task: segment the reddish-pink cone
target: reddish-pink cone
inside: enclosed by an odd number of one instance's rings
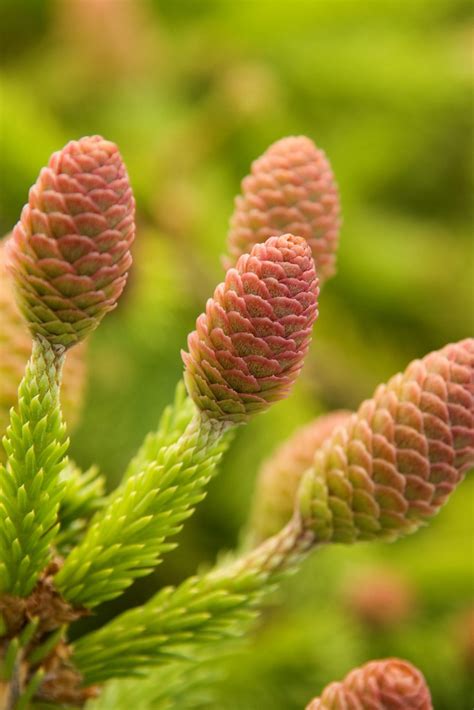
[[[234,263],[242,253],[248,253],[254,244],[265,241],[268,237],[288,232],[305,238],[311,248],[319,279],[321,284],[335,274],[336,266],[336,255],[341,221],[339,195],[330,164],[323,151],[317,148],[312,140],[304,136],[284,138],[271,145],[264,154],[252,164],[251,173],[242,182],[242,194],[236,198],[228,239],[229,259],[225,260],[226,266]]]
[[[331,436],[316,455],[312,468],[304,477],[299,492],[299,509],[307,526],[313,530],[317,542],[351,542],[376,538],[393,539],[416,530],[438,512],[467,470],[474,465],[474,339],[467,339],[431,353],[422,359],[413,361],[404,372],[395,376],[385,385],[380,385],[371,399],[364,402],[356,413]]]
[[[265,243],[255,245],[250,253],[241,256],[236,266],[228,271],[224,282],[217,287],[212,298],[208,300],[205,312],[197,320],[196,329],[188,338],[189,352],[184,352],[185,379],[189,393],[201,411],[210,418],[237,423],[247,421],[250,416],[268,408],[270,404],[287,396],[301,369],[310,342],[312,327],[317,317],[318,282],[310,248],[304,239],[290,235],[269,238]]]
[[[24,207],[9,244],[9,265],[14,277],[19,305],[33,335],[42,335],[53,344],[69,347],[86,337],[99,323],[105,314],[114,308],[124,287],[131,262],[130,248],[134,237],[134,200],[125,166],[116,145],[96,135],[69,142],[61,151],[53,154],[47,167],[42,169],[37,181],[30,191],[28,203]]]
[[[326,687],[320,697],[312,700],[305,710],[432,710],[432,704],[430,692],[425,679],[420,671],[409,662],[393,658],[382,660],[372,661],[350,672],[343,681],[332,683]]]
[[[252,544],[256,544],[276,533],[289,521],[293,513],[297,490],[303,474],[312,464],[315,454],[327,437],[331,435],[335,428],[347,420],[350,415],[348,411],[339,410],[319,417],[305,426],[297,430],[290,438],[277,448],[273,455],[265,461],[258,475],[249,530]]]

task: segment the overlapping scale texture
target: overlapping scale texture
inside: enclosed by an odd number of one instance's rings
[[[396,375],[385,385],[379,386],[373,398],[364,402],[356,413],[328,439],[317,454],[311,471],[305,475],[299,493],[299,503],[303,516],[320,541],[348,542],[378,538],[393,539],[415,530],[438,511],[467,470],[474,465],[474,339],[467,339],[446,347],[410,364],[403,374]]]
[[[202,412],[211,418],[237,423],[244,422],[253,414],[264,410],[272,403],[285,397],[299,374],[310,342],[312,326],[317,317],[318,282],[310,248],[304,239],[290,235],[269,238],[265,243],[255,245],[250,253],[241,256],[235,268],[229,269],[223,282],[216,288],[213,298],[208,300],[205,312],[197,320],[196,329],[188,338],[189,352],[182,353],[186,368],[185,376],[188,392]]]
[[[283,443],[263,465],[258,475],[249,533],[254,544],[258,543],[276,533],[289,521],[293,513],[297,490],[303,474],[311,465],[317,450],[331,433],[350,416],[350,412],[340,410],[321,416],[295,432],[293,436]]]
[[[9,421],[9,410],[17,403],[17,391],[32,349],[32,341],[15,301],[11,281],[5,265],[5,244],[0,241],[0,440],[5,432]],[[61,400],[65,419],[70,430],[78,420],[82,406],[86,377],[86,365],[85,361],[86,343],[82,343],[68,353],[63,370]],[[4,459],[4,447],[0,445],[0,462]]]
[[[383,660],[372,661],[350,672],[343,681],[332,683],[325,688],[321,696],[311,701],[305,710],[432,710],[432,703],[429,689],[423,676],[419,670],[407,661],[392,658]]]
[[[29,200],[23,209],[20,220],[14,229],[9,248],[10,269],[14,273],[19,304],[33,335],[40,334],[53,344],[69,347],[81,340],[96,327],[104,315],[114,307],[124,287],[131,262],[130,248],[134,237],[134,200],[125,166],[116,145],[96,135],[70,142],[60,151],[53,154],[47,167],[42,169],[37,181],[30,191]]]
[[[334,274],[336,269],[336,258],[341,220],[339,195],[330,164],[323,151],[317,148],[312,140],[304,136],[284,138],[271,145],[264,154],[252,164],[251,172],[242,182],[242,194],[236,198],[234,211],[230,224],[228,239],[229,259],[225,260],[226,265],[234,263],[241,254],[249,252],[254,244],[265,241],[268,237],[288,232],[306,238],[311,248],[321,284]]]

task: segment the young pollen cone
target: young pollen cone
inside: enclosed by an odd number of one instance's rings
[[[277,141],[268,148],[263,155],[253,162],[250,174],[242,182],[242,194],[236,197],[234,213],[231,218],[228,239],[229,256],[223,260],[226,267],[234,264],[241,254],[250,252],[254,244],[265,241],[268,237],[286,233],[296,234],[306,239],[311,248],[321,285],[336,273],[336,260],[341,222],[339,193],[330,164],[324,152],[317,147],[311,139],[305,136],[290,136]]]
[[[310,343],[312,327],[317,317],[318,282],[309,244],[300,237],[287,234],[269,238],[264,244],[255,244],[250,254],[241,255],[235,267],[228,270],[224,282],[217,287],[212,298],[208,300],[205,312],[197,319],[196,328],[188,337],[189,352],[184,352],[185,378],[189,394],[203,413],[210,418],[237,423],[246,421],[254,414],[265,410],[273,403],[287,396],[299,374]]]
[[[43,168],[35,184],[30,190],[28,201],[8,243],[8,263],[13,274],[18,303],[33,335],[42,335],[52,344],[67,348],[82,340],[96,328],[106,313],[114,308],[125,285],[131,261],[130,249],[135,233],[134,215],[135,204],[125,166],[115,144],[97,135],[70,142],[61,150],[53,154],[47,167]]]

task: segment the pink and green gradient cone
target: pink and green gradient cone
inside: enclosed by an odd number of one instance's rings
[[[338,248],[340,224],[340,206],[338,190],[330,164],[323,151],[317,148],[311,139],[304,136],[284,138],[271,145],[263,155],[253,162],[250,174],[242,182],[242,194],[236,198],[228,236],[229,258],[224,260],[226,266],[234,264],[241,254],[249,252],[256,243],[263,242],[269,237],[286,233],[291,233],[305,238],[310,245],[321,284],[334,275],[336,268],[336,253]]]
[[[311,465],[317,450],[331,433],[350,416],[350,412],[340,410],[321,416],[295,432],[293,436],[281,445],[269,459],[265,461],[258,475],[252,512],[248,531],[252,544],[256,544],[276,533],[289,521],[293,513],[296,495],[302,476]]]
[[[371,399],[364,402],[356,413],[331,436],[316,454],[313,466],[304,476],[299,492],[298,506],[306,525],[313,530],[317,542],[350,542],[380,538],[392,540],[416,530],[438,512],[466,471],[474,465],[474,339],[467,339],[431,353],[422,359],[413,361],[402,374],[395,375],[386,385],[380,385]]]
[[[18,388],[24,373],[25,367],[32,350],[32,340],[14,298],[12,281],[5,266],[5,242],[0,240],[0,439],[5,432],[10,418],[10,409],[17,404]],[[62,375],[61,402],[64,415],[70,431],[78,421],[82,408],[86,378],[86,343],[81,343],[78,347],[69,351],[66,358]],[[4,448],[0,444],[0,462],[5,458]]]
[[[47,167],[42,169],[37,181],[30,191],[29,199],[14,230],[8,249],[10,268],[14,275],[18,302],[33,335],[41,335],[54,345],[69,347],[82,340],[95,328],[106,313],[114,308],[124,287],[131,262],[130,248],[134,237],[134,200],[125,166],[116,145],[98,136],[93,136],[70,142],[60,151],[53,154]]]
[[[301,369],[311,338],[311,331],[318,314],[317,306],[318,284],[310,248],[303,238],[290,235],[269,238],[265,243],[255,245],[250,253],[241,256],[235,268],[231,268],[206,305],[206,311],[197,320],[196,329],[188,338],[189,352],[182,353],[186,368],[185,379],[189,393],[201,411],[209,418],[236,423],[245,422],[254,414],[265,410],[274,402],[287,396]]]
[[[306,710],[432,710],[431,694],[424,678],[420,671],[409,662],[393,658],[388,659],[372,661],[350,672],[343,681],[332,683],[324,689],[320,697],[313,699],[308,705]]]

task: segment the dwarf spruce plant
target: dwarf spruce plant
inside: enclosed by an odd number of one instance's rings
[[[144,604],[129,609],[71,643],[68,627],[103,603],[120,595],[139,577],[149,574],[176,544],[173,539],[204,496],[236,429],[289,394],[303,366],[318,313],[319,284],[334,274],[340,222],[338,191],[326,156],[307,138],[288,138],[276,143],[254,164],[237,199],[228,238],[227,272],[197,321],[184,352],[184,383],[178,384],[174,401],[164,412],[158,429],[148,435],[114,491],[104,498],[102,478],[95,469],[83,472],[67,457],[68,433],[61,407],[67,368],[79,369],[73,355],[119,299],[127,279],[135,231],[133,195],[121,156],[114,144],[97,136],[68,143],[41,172],[18,222],[0,253],[2,277],[0,284],[0,414],[13,403],[3,441],[5,453],[0,468],[0,707],[6,710],[82,706],[119,709],[133,702],[144,708],[185,707],[195,685],[200,685],[199,662],[219,653],[225,640],[245,631],[268,592],[314,548],[334,542],[353,543],[359,540],[393,540],[415,531],[437,513],[474,459],[473,390],[474,340],[452,344],[417,361],[383,385],[354,414],[339,412],[316,421],[290,439],[262,470],[243,546],[209,571],[158,591]],[[429,706],[384,703],[392,691],[370,679],[411,675],[401,662],[390,661],[389,671],[374,662],[313,702],[312,707],[348,708],[343,695],[367,681],[374,708]],[[398,690],[428,698],[410,682],[395,681]],[[17,364],[30,355],[20,384]]]

